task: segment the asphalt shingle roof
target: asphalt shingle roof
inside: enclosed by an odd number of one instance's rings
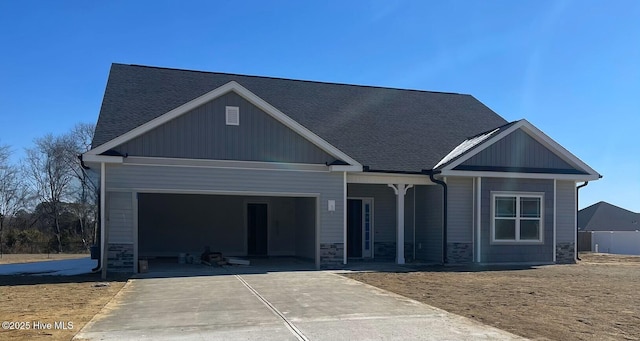
[[[453,149],[470,136],[502,126],[508,122],[470,95],[308,81],[208,72],[204,72],[121,64],[112,64],[93,142],[94,148],[111,140],[183,104],[231,81],[237,82],[293,119],[350,156],[371,170],[415,172],[432,168]]]
[[[578,229],[582,231],[631,231],[640,230],[640,213],[636,213],[602,201],[578,211]]]

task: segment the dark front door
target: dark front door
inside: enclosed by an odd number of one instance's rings
[[[249,203],[247,207],[248,245],[248,255],[260,255],[262,256],[267,255],[267,227],[268,223],[267,208],[267,204],[259,203]]]
[[[362,200],[356,199],[347,199],[347,257],[362,257]]]

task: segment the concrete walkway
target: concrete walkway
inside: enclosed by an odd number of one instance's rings
[[[329,272],[321,271],[299,271],[295,272],[272,272],[253,274],[132,279],[117,296],[77,334],[75,339],[106,340],[484,340],[515,340],[520,338],[503,331]]]

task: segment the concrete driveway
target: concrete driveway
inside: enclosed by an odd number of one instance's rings
[[[377,288],[325,271],[296,271],[180,277],[136,279],[130,280],[120,293],[76,335],[75,339],[106,340],[483,340],[512,340],[521,338],[503,331]]]

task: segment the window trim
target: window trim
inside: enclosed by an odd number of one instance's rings
[[[504,245],[513,244],[517,245],[530,244],[544,244],[544,231],[545,227],[544,222],[545,207],[544,192],[505,192],[503,191],[497,192],[491,191],[491,214],[490,218],[491,232],[490,240],[491,244],[497,244]],[[495,202],[497,197],[516,197],[516,217],[514,218],[516,222],[515,227],[515,239],[511,240],[497,239],[495,237],[496,206]],[[521,201],[522,197],[527,198],[540,198],[540,220],[539,239],[528,239],[520,240],[520,220],[536,220],[529,217],[520,217]]]

